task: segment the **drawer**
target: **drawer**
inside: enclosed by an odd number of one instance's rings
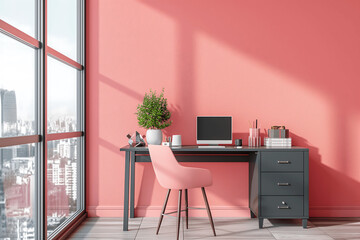
[[[303,196],[262,196],[261,199],[261,216],[264,217],[291,217],[298,218],[303,217]]]
[[[273,171],[271,172],[278,171],[303,171],[303,152],[262,152],[261,155],[261,171],[264,172]]]
[[[261,195],[303,195],[303,173],[261,173]]]

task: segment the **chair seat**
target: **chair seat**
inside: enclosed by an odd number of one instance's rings
[[[182,167],[177,169],[177,171],[172,173],[172,178],[168,178],[166,181],[162,181],[160,184],[165,188],[170,189],[189,189],[194,188],[207,187],[212,185],[212,176],[210,171],[206,169],[190,167]]]

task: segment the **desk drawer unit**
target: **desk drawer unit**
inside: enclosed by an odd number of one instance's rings
[[[282,173],[261,173],[261,195],[303,195],[303,173],[286,173],[280,172]]]
[[[265,151],[261,153],[260,164],[260,205],[260,218],[299,218],[303,219],[303,226],[306,227],[308,215],[308,165],[307,152],[299,151],[280,151]]]
[[[303,196],[262,196],[261,199],[261,204],[262,214],[265,218],[267,217],[271,217],[275,216],[280,217],[292,217],[296,218],[303,215]]]

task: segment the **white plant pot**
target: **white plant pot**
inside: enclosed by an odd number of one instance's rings
[[[162,131],[159,129],[148,129],[146,133],[146,138],[148,145],[161,145],[162,141]]]

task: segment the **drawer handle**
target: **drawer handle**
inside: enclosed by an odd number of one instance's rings
[[[278,206],[278,209],[290,209],[290,207],[288,206]]]
[[[290,183],[277,183],[278,186],[290,186]]]
[[[290,209],[290,208],[286,203],[285,201],[280,202],[284,205],[287,205],[285,206],[278,206],[278,209]]]
[[[290,161],[277,161],[279,165],[280,164],[290,164]]]

